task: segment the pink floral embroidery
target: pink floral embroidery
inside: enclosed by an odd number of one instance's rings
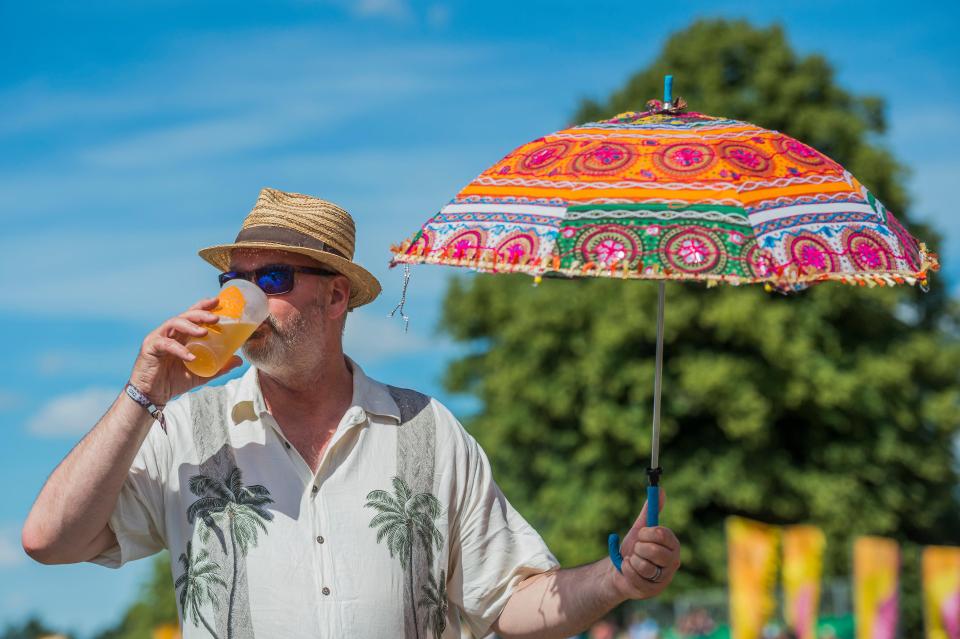
[[[866,242],[860,242],[856,249],[861,263],[865,264],[870,268],[879,268],[883,263],[880,251],[878,248]]]
[[[463,258],[467,251],[474,247],[473,246],[468,239],[460,239],[454,246],[454,251],[453,258],[458,259]]]
[[[507,250],[509,254],[507,258],[509,262],[514,263],[518,262],[523,256],[525,252],[523,247],[518,244],[513,244],[508,247]]]
[[[807,146],[794,140],[790,140],[784,145],[792,152],[803,157],[810,158],[817,156],[816,152]]]
[[[806,266],[811,266],[819,270],[825,270],[827,267],[827,258],[824,252],[818,248],[809,244],[805,244],[801,250],[801,263]]]
[[[565,227],[561,232],[564,238],[569,238],[573,237],[576,233],[576,229],[573,227]]]
[[[695,148],[684,147],[674,152],[673,159],[676,163],[684,166],[689,167],[703,162],[703,155],[701,151]]]
[[[645,230],[647,235],[654,236],[659,235],[661,230],[659,226],[648,226]]]
[[[736,148],[730,151],[730,157],[731,157],[743,165],[755,169],[762,164],[760,157],[756,154],[741,148]]]
[[[538,166],[547,162],[556,156],[558,149],[554,148],[545,148],[537,151],[530,156],[528,164],[534,166]]]
[[[740,245],[742,244],[744,240],[743,235],[737,232],[731,232],[729,235],[729,239],[733,244]]]
[[[595,251],[600,262],[608,265],[622,260],[627,255],[623,244],[612,239],[608,239],[603,241],[596,247]]]
[[[698,265],[704,263],[709,253],[709,249],[706,244],[699,240],[694,238],[690,238],[683,241],[680,246],[678,253],[681,259],[688,265]]]
[[[608,146],[602,146],[593,152],[593,155],[605,165],[611,164],[612,162],[619,161],[622,157],[622,153],[616,148]]]

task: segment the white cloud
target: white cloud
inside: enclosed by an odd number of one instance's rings
[[[0,91],[0,109],[6,115],[0,123],[0,136],[42,131],[67,125],[80,134],[70,138],[83,144],[85,135],[94,148],[126,140],[134,143],[146,130],[162,134],[171,131],[177,144],[194,132],[204,138],[228,142],[233,131],[240,129],[238,144],[247,144],[246,135],[263,136],[276,129],[291,130],[300,125],[301,134],[315,136],[317,124],[336,124],[336,116],[380,113],[398,99],[435,94],[463,81],[456,69],[493,50],[462,44],[393,45],[385,42],[361,44],[339,32],[311,27],[255,30],[179,38],[152,61],[112,73],[106,86],[91,82],[82,89],[34,81]],[[347,4],[351,11],[373,16],[408,16],[409,6],[396,0],[366,0]]]
[[[26,557],[20,542],[20,527],[13,525],[7,525],[0,528],[0,568],[6,568],[14,566],[24,562]]]
[[[0,389],[0,412],[3,412],[15,409],[22,403],[22,398],[19,394],[9,390]]]
[[[135,166],[160,166],[186,162],[207,161],[218,156],[233,154],[288,141],[301,127],[323,121],[331,114],[330,110],[317,106],[309,119],[296,119],[282,116],[278,113],[276,118],[265,118],[258,115],[239,117],[214,118],[156,129],[142,134],[138,134],[82,152],[82,157],[98,167],[128,169]]]
[[[84,390],[55,397],[43,406],[28,422],[27,429],[31,434],[42,437],[74,437],[90,430],[108,409],[119,394],[119,390],[115,388],[92,387]]]
[[[450,22],[452,13],[450,7],[445,4],[434,4],[429,7],[426,14],[427,23],[432,27],[438,29],[446,28]]]
[[[408,332],[404,332],[404,323],[398,312],[393,318],[376,314],[374,310],[359,309],[352,313],[348,319],[344,340],[344,349],[346,353],[361,363],[383,361],[394,357],[412,354],[420,354],[426,356],[441,356],[452,348],[451,342],[443,337],[427,337],[422,321],[418,329],[415,324]],[[409,307],[406,314],[410,314]]]
[[[62,209],[67,198],[84,207],[137,210],[139,193],[157,193],[157,199],[143,204],[144,210],[133,214],[111,213],[109,217],[120,222],[88,226],[85,230],[59,229],[6,233],[0,236],[0,272],[10,274],[27,268],[33,284],[14,295],[0,296],[0,310],[36,317],[66,317],[137,321],[151,328],[216,290],[215,270],[197,257],[197,249],[231,239],[256,196],[258,183],[230,193],[230,201],[218,201],[211,187],[191,184],[191,170],[175,170],[165,180],[153,175],[138,175],[113,186],[110,175],[94,172],[76,174],[74,182],[62,189],[43,188],[47,178],[23,176],[0,181],[0,193],[17,188],[35,191],[43,208]],[[353,213],[358,225],[357,261],[373,272],[384,286],[382,306],[385,314],[399,296],[400,270],[388,270],[389,246],[411,236],[442,203],[442,198],[456,190],[482,168],[468,150],[425,146],[417,149],[343,151],[338,153],[294,153],[278,158],[259,182],[286,189],[312,192],[343,204]],[[420,299],[429,298],[434,305],[453,269],[424,267],[415,269],[411,292]],[[40,373],[56,374],[85,354],[60,350],[43,354],[37,363]],[[179,196],[184,202],[177,208],[177,195],[160,188],[164,181],[199,191],[200,198]],[[370,175],[393,175],[390,188],[369,188]],[[303,187],[315,181],[321,174],[331,192]],[[140,231],[133,230],[123,219],[138,215]],[[114,365],[121,358],[114,352],[107,363]],[[184,220],[196,212],[199,223]],[[177,211],[166,217],[161,211],[168,208]],[[244,180],[247,173],[241,172],[235,179]]]
[[[148,238],[136,233],[87,232],[8,235],[0,239],[0,272],[11,273],[20,268],[30,269],[34,283],[19,294],[0,297],[0,309],[27,315],[68,320],[72,318],[95,318],[142,321],[156,324],[189,306],[198,299],[216,290],[215,271],[196,257],[197,242],[194,234],[182,235],[157,233]]]
[[[41,376],[50,377],[80,374],[94,376],[121,376],[128,372],[136,355],[134,349],[102,349],[92,350],[80,348],[62,348],[54,350],[47,350],[38,354],[34,361],[34,368]]]
[[[347,3],[347,5],[353,14],[359,17],[366,18],[383,18],[396,21],[407,21],[413,18],[413,13],[409,3],[403,0],[355,0]]]

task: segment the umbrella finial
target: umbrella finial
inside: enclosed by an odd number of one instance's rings
[[[685,100],[681,97],[673,98],[672,89],[673,79],[673,75],[664,75],[664,100],[662,101],[655,99],[649,100],[646,104],[648,114],[664,114],[678,116],[687,106]]]

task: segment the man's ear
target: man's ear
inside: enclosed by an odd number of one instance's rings
[[[349,279],[344,276],[337,276],[331,279],[328,289],[328,307],[331,318],[338,318],[348,312],[351,289],[351,285]]]

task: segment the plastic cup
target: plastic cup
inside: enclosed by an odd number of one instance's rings
[[[204,326],[209,330],[205,336],[192,338],[186,344],[187,349],[196,357],[193,361],[185,362],[186,369],[201,377],[213,377],[268,316],[267,297],[260,288],[246,280],[236,279],[228,282],[221,290],[218,296],[219,304],[211,311],[221,317],[218,323]]]

